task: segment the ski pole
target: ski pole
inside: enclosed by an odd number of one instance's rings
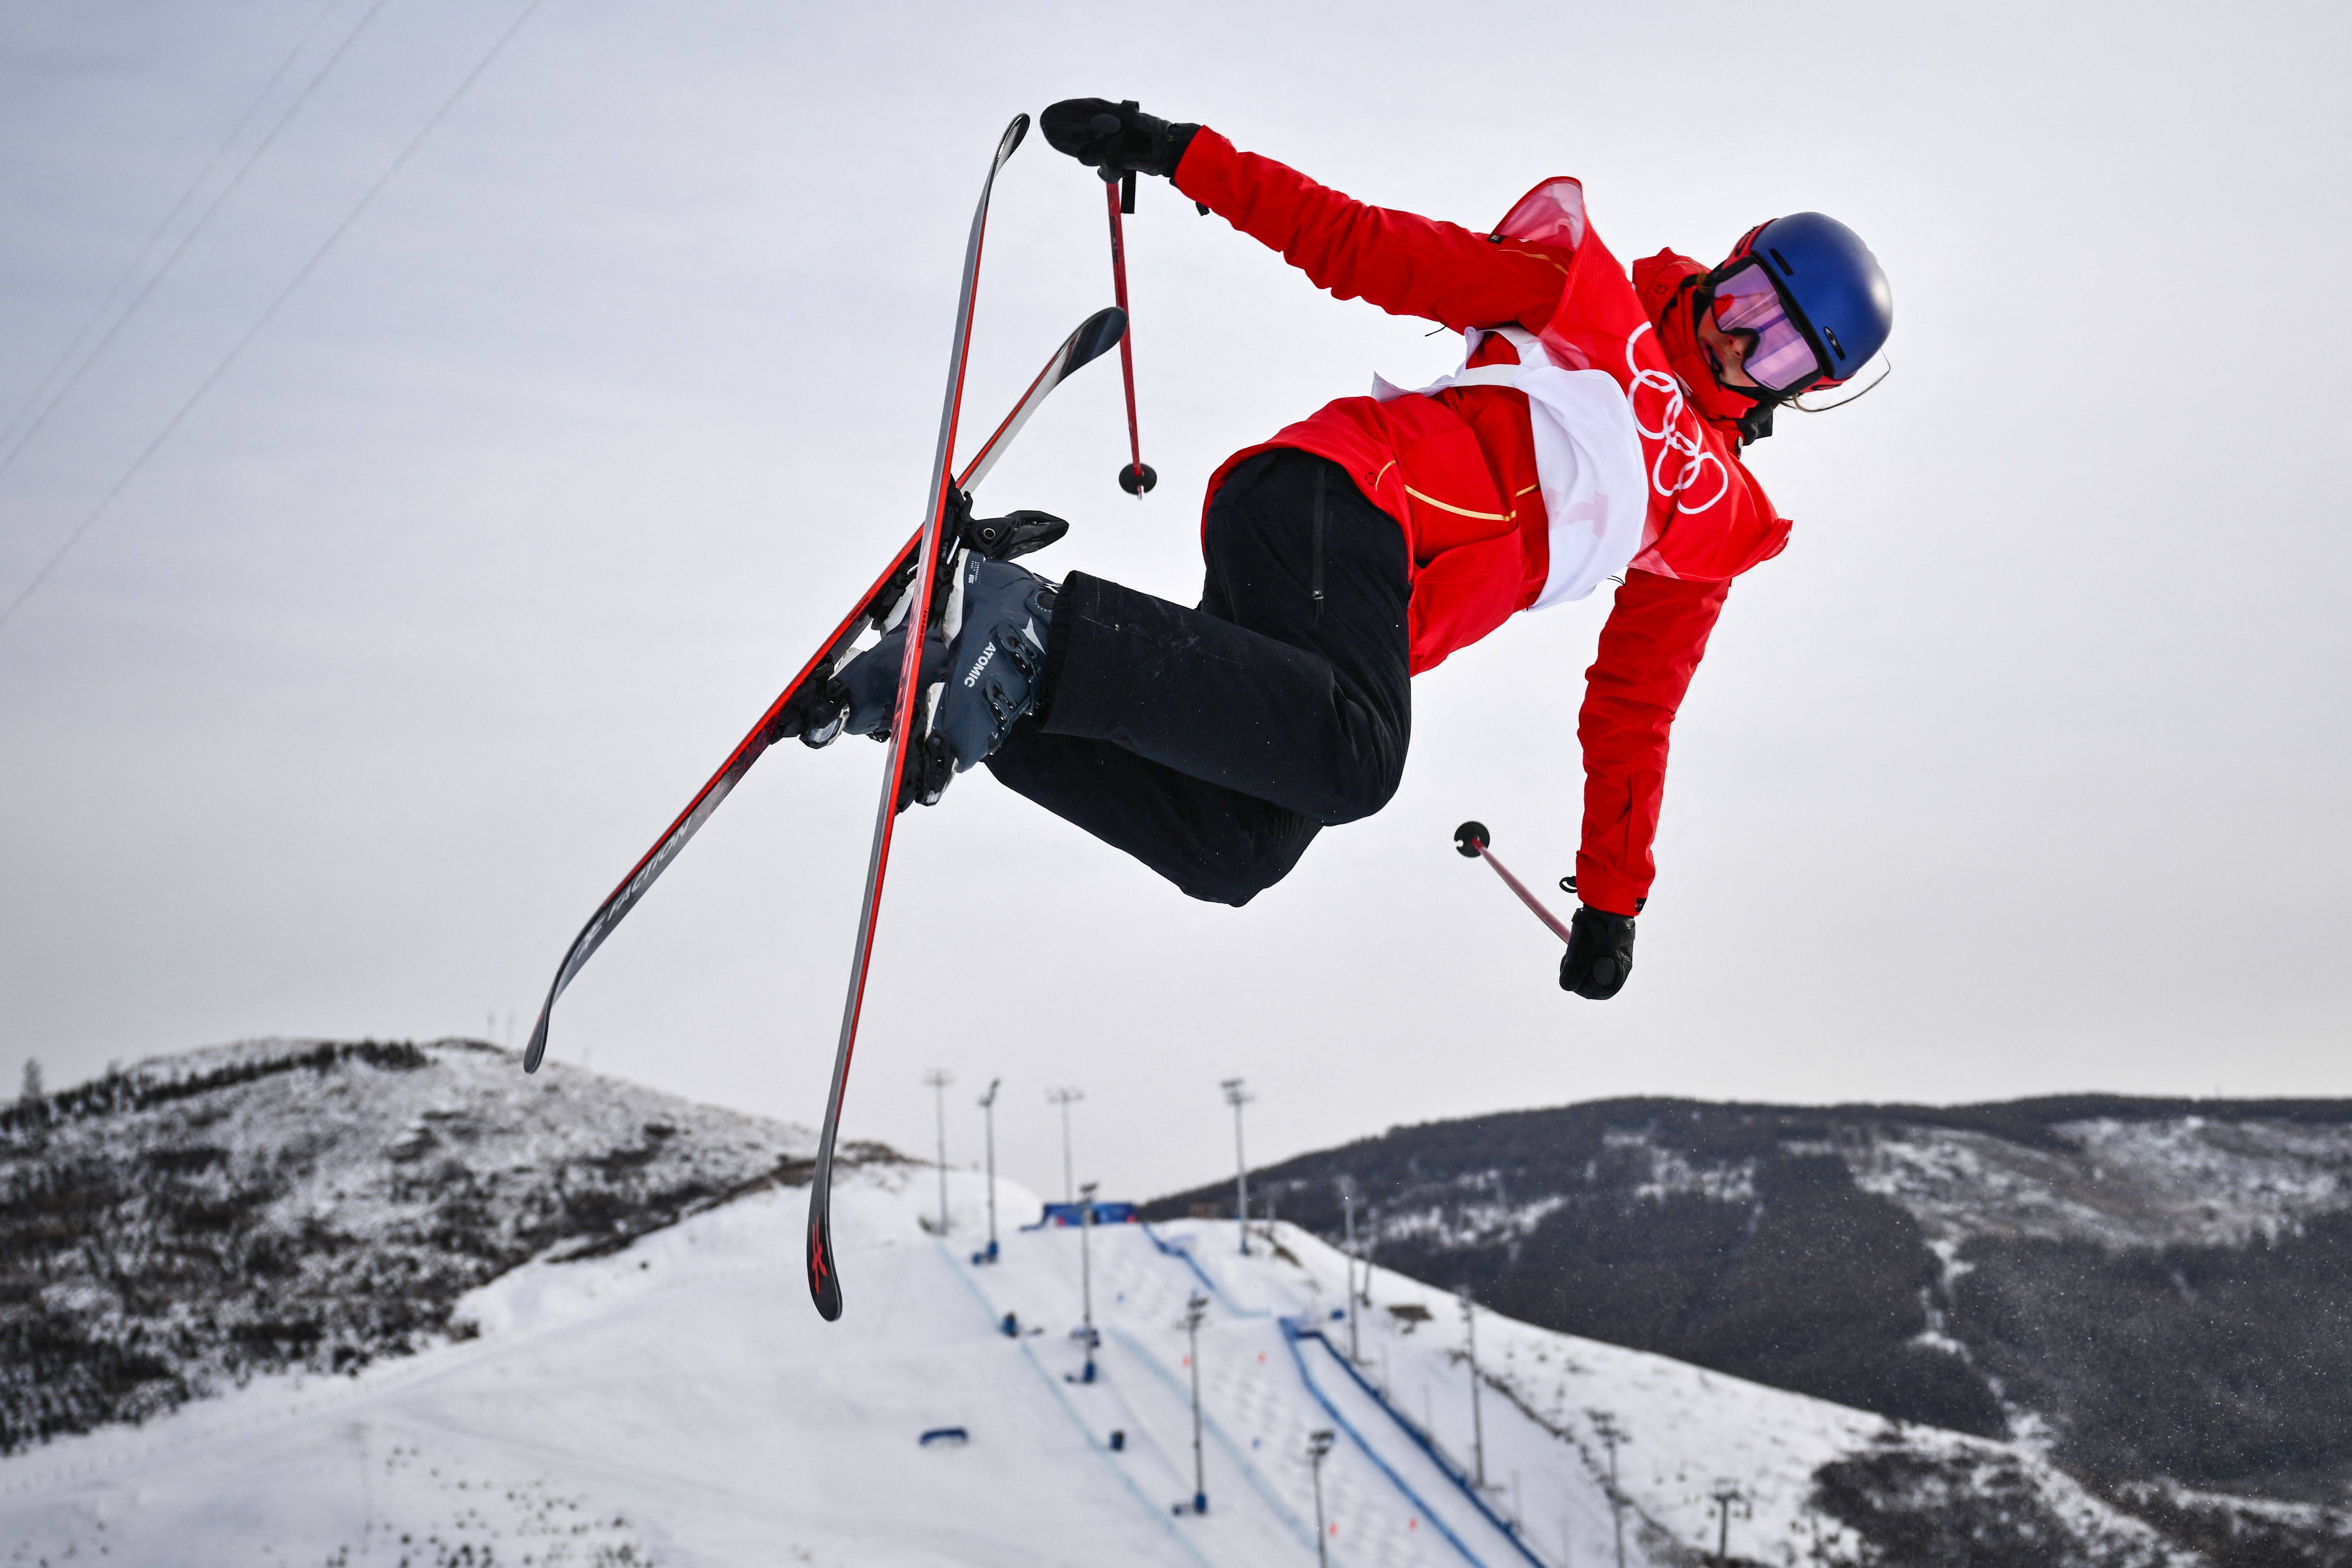
[[[1573,941],[1570,928],[1559,919],[1490,852],[1490,831],[1481,823],[1468,820],[1456,828],[1454,839],[1457,851],[1466,858],[1483,858],[1510,889],[1549,929],[1566,943]]]
[[[1124,313],[1129,311],[1123,236],[1122,214],[1135,211],[1136,174],[1129,170],[1122,176],[1105,171],[1105,183],[1116,305]],[[1139,500],[1156,485],[1156,472],[1141,460],[1132,356],[1132,331],[1120,340],[1120,359],[1130,440],[1130,464],[1122,468],[1118,478],[1121,488]],[[1125,106],[1132,111],[1134,104]]]

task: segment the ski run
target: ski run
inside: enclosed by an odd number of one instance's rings
[[[1292,1226],[1257,1232],[1244,1259],[1230,1221],[1015,1229],[1042,1208],[1034,1194],[1001,1182],[1002,1259],[983,1267],[986,1184],[977,1173],[950,1173],[950,1234],[938,1237],[935,1169],[887,1162],[845,1172],[835,1191],[841,1257],[868,1284],[863,1310],[828,1325],[801,1303],[803,1192],[776,1186],[731,1202],[598,1258],[529,1264],[471,1293],[458,1311],[473,1336],[348,1376],[271,1377],[147,1422],[53,1441],[0,1461],[0,1565],[97,1561],[209,1568],[265,1564],[856,1564],[863,1568],[1129,1563],[1288,1567],[1315,1561],[1310,1433],[1336,1435],[1321,1473],[1328,1561],[1344,1568],[1613,1563],[1616,1547],[1597,1411],[1619,1426],[1626,1563],[1686,1563],[1715,1548],[1717,1486],[1736,1481],[1750,1512],[1730,1525],[1735,1555],[1775,1563],[1851,1558],[1856,1545],[1806,1505],[1818,1466],[1895,1442],[1916,1454],[2015,1463],[2074,1531],[2123,1547],[2118,1562],[2164,1562],[2164,1549],[2028,1453],[1918,1427],[1479,1313],[1480,1432],[1474,1437],[1460,1305],[1443,1292],[1376,1268],[1358,1306],[1359,1366],[1349,1368],[1343,1257]],[[1209,1298],[1200,1337],[1207,1514],[1172,1511],[1194,1493],[1183,1309],[1195,1293]],[[1089,1284],[1099,1344],[1091,1383],[1080,1326]],[[1486,1489],[1467,1480],[1483,1441]]]

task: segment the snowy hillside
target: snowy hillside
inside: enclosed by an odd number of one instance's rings
[[[1339,1179],[1360,1194],[1359,1223],[1381,1262],[1542,1326],[1630,1346],[1899,1419],[2031,1443],[2070,1472],[2155,1519],[2204,1516],[2190,1537],[2294,1533],[2304,1515],[2272,1504],[2318,1505],[2305,1563],[2352,1562],[2352,1425],[2341,1390],[2352,1384],[2352,1101],[2164,1101],[2084,1096],[1969,1107],[1717,1105],[1680,1100],[1616,1100],[1409,1127],[1254,1173],[1252,1196],[1328,1238],[1340,1233]],[[1160,1216],[1231,1212],[1222,1182],[1155,1202]]]
[[[347,1370],[444,1339],[457,1296],[536,1254],[609,1247],[761,1180],[792,1177],[814,1146],[807,1133],[555,1067],[526,1079],[511,1054],[458,1040],[429,1045],[260,1041],[162,1058],[0,1113],[0,1452],[52,1434],[147,1415],[261,1372]]]
[[[1619,1450],[1628,1563],[1695,1565],[1715,1546],[1717,1483],[1737,1482],[1730,1541],[1738,1561],[1776,1563],[1885,1561],[1840,1514],[1886,1539],[1888,1488],[1961,1489],[1970,1528],[2051,1563],[2189,1562],[2018,1449],[1922,1429],[1482,1314],[1484,1492],[1462,1479],[1476,1462],[1460,1310],[1439,1291],[1377,1270],[1357,1311],[1361,1365],[1349,1367],[1340,1256],[1287,1225],[1239,1258],[1230,1221],[1008,1233],[997,1265],[971,1262],[985,1222],[983,1182],[952,1175],[953,1234],[931,1236],[932,1173],[877,1163],[853,1175],[837,1195],[847,1317],[827,1326],[807,1306],[799,1264],[803,1191],[768,1185],[611,1251],[531,1262],[464,1296],[456,1314],[473,1334],[341,1374],[278,1373],[133,1426],[55,1439],[0,1462],[0,1563],[336,1563],[720,1564],[1296,1564],[1311,1561],[1317,1502],[1307,1434],[1338,1434],[1321,1474],[1327,1547],[1346,1568],[1608,1563],[1614,1524],[1594,1411],[1611,1411],[1627,1437]],[[1200,1341],[1207,1514],[1171,1511],[1194,1491],[1183,1304],[1195,1291],[1210,1299]],[[1089,1285],[1100,1344],[1092,1383],[1077,1326]],[[997,1196],[1005,1217],[1037,1214],[1035,1198],[1006,1184]],[[919,1441],[947,1426],[967,1440]]]

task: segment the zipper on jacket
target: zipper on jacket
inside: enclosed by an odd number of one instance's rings
[[[1312,528],[1310,589],[1314,617],[1318,623],[1325,596],[1323,584],[1324,568],[1325,500],[1328,465],[1318,464],[1316,473]]]

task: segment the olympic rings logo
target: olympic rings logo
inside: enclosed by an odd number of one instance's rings
[[[1646,440],[1663,442],[1649,474],[1657,495],[1675,500],[1677,512],[1685,514],[1706,510],[1724,500],[1732,486],[1727,468],[1719,457],[1705,445],[1696,416],[1690,411],[1681,383],[1670,374],[1640,366],[1634,357],[1634,345],[1653,327],[1646,321],[1625,341],[1626,363],[1630,378],[1626,395],[1638,433]],[[1710,464],[1719,479],[1717,490],[1702,503],[1693,504],[1684,497]],[[1657,405],[1659,418],[1655,429],[1643,420],[1642,395],[1644,391],[1664,395]],[[1682,459],[1680,469],[1670,483],[1665,473],[1668,463],[1678,455]],[[1688,416],[1689,434],[1680,427]]]

